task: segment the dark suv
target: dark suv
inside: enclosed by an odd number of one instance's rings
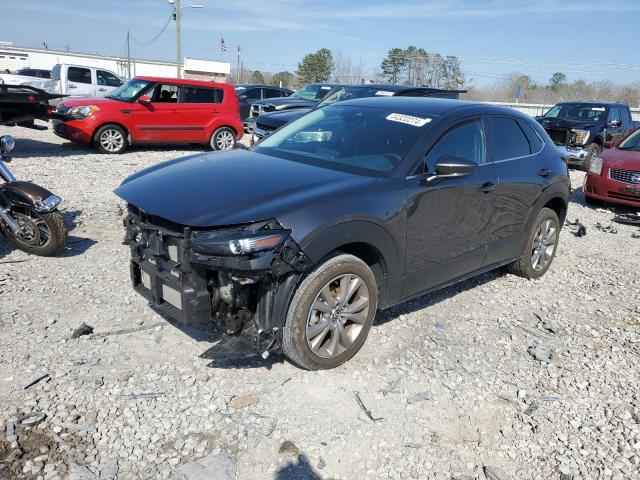
[[[251,106],[249,127],[251,128],[253,119],[257,117],[264,112],[278,112],[295,109],[308,109],[313,107],[326,97],[335,87],[339,86],[339,84],[325,83],[314,83],[305,85],[286,98],[265,100],[253,102]]]
[[[161,311],[179,322],[217,324],[227,333],[246,339],[265,356],[271,351],[281,351],[296,364],[308,369],[332,368],[351,358],[365,342],[376,311],[506,264],[511,272],[530,279],[540,277],[550,268],[566,213],[570,188],[567,165],[540,125],[531,118],[507,108],[454,100],[392,97],[351,100],[315,110],[266,137],[252,149],[194,155],[150,167],[126,179],[115,193],[129,203],[125,242],[130,244],[132,285]]]
[[[265,99],[278,99],[290,96],[294,91],[286,88],[282,88],[275,86],[259,84],[236,84],[235,88],[240,107],[240,117],[243,123],[244,128],[247,129],[250,114],[250,110],[252,103]]]

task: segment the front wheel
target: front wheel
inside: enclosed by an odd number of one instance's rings
[[[46,213],[41,214],[31,210],[27,210],[22,212],[11,212],[11,216],[21,228],[21,233],[15,234],[7,225],[0,221],[0,227],[5,235],[17,248],[28,253],[43,256],[50,256],[55,254],[64,247],[68,234],[62,214],[56,210]]]
[[[210,141],[210,147],[214,150],[229,150],[234,148],[236,144],[236,139],[235,132],[231,128],[227,127],[219,127],[212,135]]]
[[[516,275],[529,279],[533,279],[538,278],[545,274],[549,268],[555,255],[559,238],[560,226],[559,220],[556,212],[548,208],[542,208],[535,220],[523,253],[519,259],[507,267],[510,272]]]
[[[293,362],[308,370],[328,369],[336,367],[353,357],[363,345],[373,322],[377,307],[377,287],[375,277],[366,263],[354,256],[346,254],[337,254],[323,262],[301,282],[296,291],[289,308],[283,332],[283,352]]]
[[[104,125],[94,134],[94,145],[100,153],[107,154],[120,154],[128,147],[128,137],[124,129],[117,125]]]

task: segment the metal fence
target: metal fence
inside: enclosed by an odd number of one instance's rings
[[[554,105],[552,104],[548,105],[542,104],[513,103],[495,102],[487,102],[487,103],[513,108],[521,112],[532,116],[536,116],[544,114],[548,110]],[[630,108],[633,120],[640,121],[640,108]]]

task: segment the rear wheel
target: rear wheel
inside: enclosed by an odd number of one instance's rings
[[[236,137],[235,133],[231,128],[227,127],[219,127],[212,135],[210,141],[210,145],[213,150],[228,150],[234,148],[236,143]]]
[[[53,255],[63,248],[66,242],[67,236],[67,231],[62,214],[58,210],[41,214],[29,209],[22,212],[11,212],[11,216],[21,228],[21,233],[16,234],[6,225],[0,221],[0,226],[5,236],[21,250],[33,254],[43,256],[48,256]]]
[[[555,255],[559,237],[560,227],[558,216],[554,211],[548,208],[542,208],[535,220],[523,253],[519,259],[507,267],[510,272],[516,275],[529,279],[533,279],[538,278],[545,274],[550,266]]]
[[[98,129],[94,136],[94,144],[98,151],[105,154],[120,154],[127,148],[128,144],[127,134],[123,128],[117,125],[105,125]]]
[[[313,370],[334,368],[352,358],[363,345],[373,322],[377,307],[377,287],[374,275],[366,263],[354,256],[346,254],[337,254],[322,263],[302,281],[296,291],[288,311],[286,322],[283,331],[283,351],[288,358],[305,369]]]

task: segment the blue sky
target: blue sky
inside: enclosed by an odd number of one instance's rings
[[[245,67],[267,71],[293,70],[304,54],[325,47],[366,65],[369,75],[373,73],[389,48],[413,45],[443,54],[461,56],[467,78],[480,85],[491,84],[506,73],[517,72],[527,73],[537,81],[545,82],[554,71],[564,71],[569,79],[602,80],[626,83],[640,80],[640,51],[637,32],[640,25],[640,0],[531,0],[408,0],[404,1],[372,0],[358,2],[346,0],[181,0],[183,5],[192,3],[204,5],[202,9],[183,8],[182,26],[183,56],[235,62],[235,45],[240,44]],[[141,42],[155,37],[172,13],[172,7],[165,0],[22,0],[5,3],[0,40],[26,46],[39,46],[46,41],[50,49],[62,49],[123,55],[127,28]],[[163,34],[150,46],[132,43],[132,54],[136,57],[175,60],[175,28],[172,22]],[[226,55],[219,52],[220,37],[227,43]]]

